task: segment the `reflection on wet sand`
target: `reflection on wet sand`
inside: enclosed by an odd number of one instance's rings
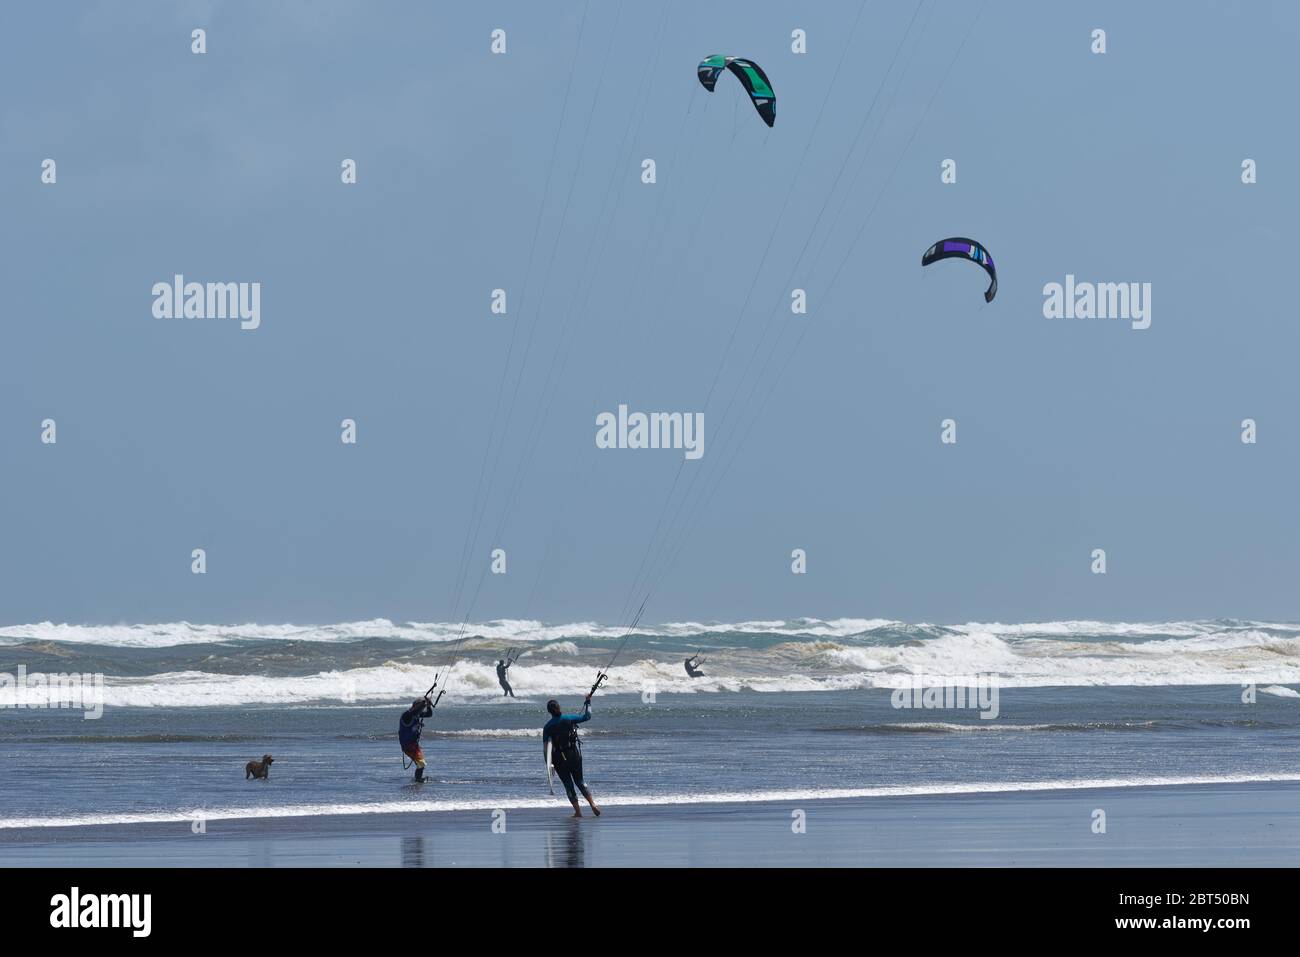
[[[545,866],[552,868],[561,867],[586,867],[583,831],[583,821],[579,819],[569,818],[564,826],[563,832],[556,834],[558,828],[547,832],[546,843]]]
[[[416,835],[417,836],[404,836],[401,840],[401,866],[406,867],[426,867],[424,837]]]

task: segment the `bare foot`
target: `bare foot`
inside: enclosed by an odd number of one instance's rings
[[[571,816],[574,818],[582,818],[583,816],[581,812],[579,811],[575,811],[575,813]]]
[[[592,804],[591,808],[595,816],[599,817],[602,813],[600,809],[596,805]]]

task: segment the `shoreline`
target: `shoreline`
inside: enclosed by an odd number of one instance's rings
[[[1300,858],[1300,779],[914,794],[645,804],[610,800],[602,818],[570,819],[564,801],[541,807],[385,811],[357,814],[208,819],[198,832],[191,820],[9,829],[0,831],[0,866],[107,867],[379,866],[666,867],[695,866],[1105,866],[1296,866]],[[1106,833],[1093,833],[1098,811],[1105,813]]]
[[[1300,774],[1263,774],[1154,777],[1135,779],[1114,778],[1054,779],[1041,781],[948,783],[811,790],[778,790],[671,795],[614,795],[600,801],[602,806],[631,808],[698,805],[741,805],[909,797],[935,797],[1131,789],[1215,785],[1292,783],[1300,785]],[[183,810],[91,815],[89,820],[28,817],[0,820],[0,845],[6,833],[21,829],[57,829],[190,823],[199,818],[210,821],[340,818],[413,813],[447,814],[461,812],[545,810],[555,806],[566,807],[562,790],[551,796],[533,799],[416,800],[366,802],[349,805],[293,805],[233,807],[212,809],[197,807]],[[437,794],[440,786],[433,780],[417,789]],[[410,782],[397,787],[414,794],[418,787]]]

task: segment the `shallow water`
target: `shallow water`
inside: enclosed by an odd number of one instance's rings
[[[597,795],[629,800],[710,801],[775,792],[809,795],[888,788],[934,793],[1050,782],[1273,779],[1298,776],[1300,628],[1243,622],[931,626],[872,621],[665,625],[631,637],[583,732],[587,776]],[[0,688],[0,829],[30,824],[132,820],[150,816],[320,814],[406,802],[443,809],[549,802],[539,741],[546,697],[558,696],[570,711],[621,640],[617,629],[514,622],[476,626],[449,674],[455,627],[369,622],[321,628],[282,626],[204,627],[177,625],[83,628],[42,625],[0,630],[0,671],[103,672],[105,707],[98,721],[71,709],[31,709],[32,692]],[[919,675],[987,675],[1000,686],[995,716],[981,719],[979,710],[898,708],[892,687]],[[413,787],[396,744],[397,715],[438,673],[448,692],[424,732],[430,783]],[[519,698],[503,699],[491,665],[507,646],[529,650],[509,674]],[[244,781],[243,765],[267,752],[276,755],[270,782]],[[707,678],[688,680],[679,662],[701,650]],[[1255,700],[1243,701],[1243,684],[1254,680]]]

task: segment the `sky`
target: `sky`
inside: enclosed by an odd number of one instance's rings
[[[0,624],[501,619],[625,623],[644,599],[647,622],[857,617],[931,622],[1233,618],[1297,620],[1300,442],[1292,373],[1299,340],[1288,232],[1297,212],[1295,96],[1300,9],[1289,3],[1216,3],[846,2],[161,2],[135,3],[5,4],[0,17],[0,234],[5,293],[0,335]],[[597,448],[595,415],[623,404],[634,411],[704,413],[705,451]],[[1044,285],[1078,281],[1151,283],[1151,324],[1044,317]],[[261,323],[154,318],[154,283],[260,282]],[[765,68],[777,96],[775,127],[767,129],[730,75],[706,93],[694,66],[713,53],[750,57]],[[920,267],[921,252],[948,235],[978,238],[998,263],[999,295],[984,303],[985,274],[967,262]],[[488,571],[492,548],[505,549],[506,574]],[[808,314],[790,312],[794,288],[806,290]],[[493,289],[506,290],[506,315],[491,312]],[[957,443],[940,442],[943,420],[956,420]],[[342,420],[356,421],[356,444],[340,441]],[[1257,442],[1241,442],[1243,419],[1257,421]],[[805,550],[806,574],[792,574],[792,550]],[[1257,163],[1257,183],[1242,183],[1243,160]]]

